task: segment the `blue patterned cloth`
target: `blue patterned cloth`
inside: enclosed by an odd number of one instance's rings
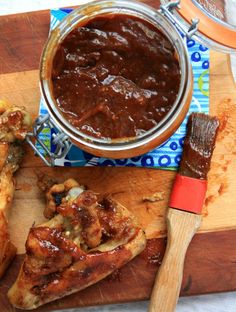
[[[96,157],[85,152],[73,145],[65,158],[56,161],[56,165],[63,166],[129,166],[161,168],[165,169],[174,170],[178,167],[181,157],[182,148],[185,135],[187,118],[191,112],[200,112],[209,113],[209,50],[193,40],[188,40],[187,43],[189,54],[192,64],[194,79],[194,91],[192,100],[188,114],[179,128],[169,140],[159,147],[145,155],[128,159],[108,159]],[[56,9],[51,11],[51,29],[55,28],[58,23],[72,10],[69,9]],[[43,135],[44,140],[49,147],[51,146],[51,134],[49,129],[45,129]],[[40,101],[40,115],[48,114],[43,101],[43,100]]]

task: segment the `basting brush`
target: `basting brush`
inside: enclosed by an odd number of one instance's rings
[[[175,310],[180,291],[182,281],[185,255],[190,242],[201,224],[201,211],[204,203],[207,187],[207,175],[210,168],[211,159],[215,145],[216,136],[219,126],[219,122],[217,118],[199,113],[193,113],[189,118],[187,126],[187,133],[185,138],[182,158],[178,174],[176,176],[171,193],[167,215],[167,226],[168,238],[166,251],[154,284],[148,312],[171,312]]]

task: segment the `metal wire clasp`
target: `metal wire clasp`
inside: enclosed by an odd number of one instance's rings
[[[48,114],[44,116],[39,116],[35,121],[33,127],[33,132],[27,134],[26,140],[33,149],[38,156],[43,160],[46,165],[51,166],[55,166],[55,160],[60,159],[66,156],[72,144],[68,136],[59,129],[58,129],[56,125]],[[46,141],[45,138],[46,134],[47,133],[48,138]]]
[[[172,22],[189,40],[197,31],[198,29],[198,24],[200,20],[197,18],[192,19],[191,21],[192,23],[189,28],[182,24],[180,20],[174,15],[173,11],[176,9],[180,9],[180,0],[176,0],[178,1],[172,1],[160,6],[160,8],[159,12],[161,13],[168,18],[168,20]]]

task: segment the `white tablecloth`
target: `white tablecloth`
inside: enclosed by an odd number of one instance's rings
[[[197,296],[185,298],[180,298],[177,307],[176,312],[236,312],[236,292],[230,292],[226,293],[216,294],[211,295]],[[82,4],[88,2],[88,0],[28,0],[0,0],[0,15],[31,11],[34,11],[42,9],[55,8],[59,7],[77,5]],[[77,312],[81,311],[88,312],[142,312],[147,310],[148,302],[138,302],[136,303],[122,304],[116,305],[102,306],[83,309],[70,310],[70,312]]]

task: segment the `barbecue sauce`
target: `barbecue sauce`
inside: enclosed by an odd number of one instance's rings
[[[187,176],[193,178],[205,180],[207,179],[207,175],[210,169],[210,165],[213,152],[215,147],[215,143],[219,126],[219,120],[215,117],[211,117],[207,115],[200,113],[192,113],[188,120],[186,137],[184,142],[184,146],[182,158],[180,165],[179,173],[184,176]]]
[[[99,138],[110,138],[114,139],[134,137],[144,133],[159,123],[171,109],[176,99],[180,84],[180,69],[175,50],[169,39],[152,24],[137,17],[121,14],[113,14],[95,18],[78,27],[68,34],[57,50],[53,63],[52,79],[53,93],[59,109],[70,123],[84,133]]]

